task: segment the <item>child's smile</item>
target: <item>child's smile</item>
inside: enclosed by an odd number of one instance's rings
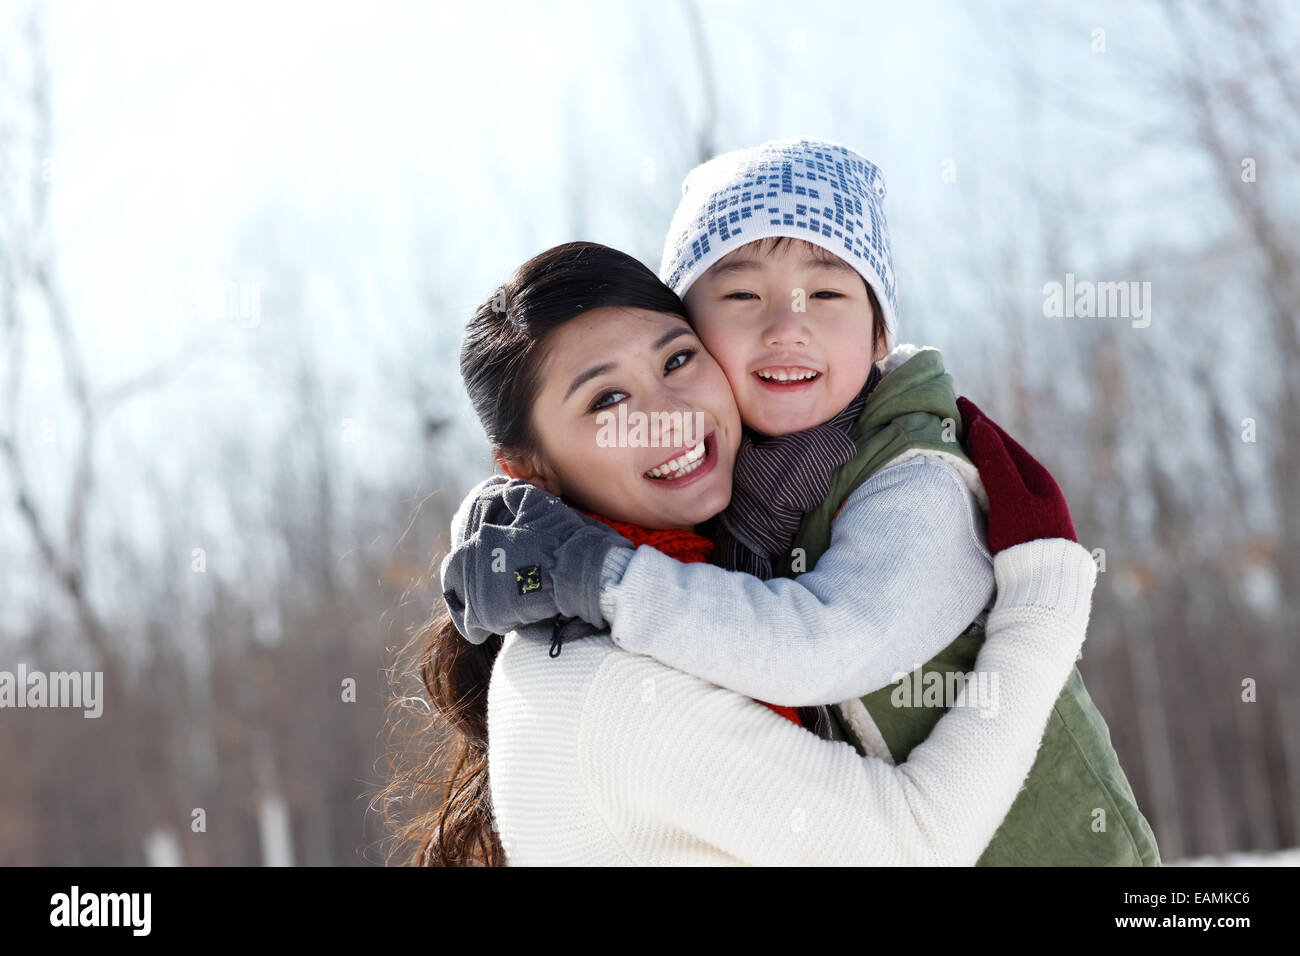
[[[821,376],[821,372],[804,366],[768,365],[753,373],[759,382],[779,392],[795,391],[810,386]]]

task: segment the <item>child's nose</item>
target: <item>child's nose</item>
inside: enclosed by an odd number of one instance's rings
[[[806,321],[806,312],[796,310],[793,296],[791,301],[779,301],[771,306],[764,334],[765,345],[769,347],[801,345],[806,345],[808,340],[808,331]]]

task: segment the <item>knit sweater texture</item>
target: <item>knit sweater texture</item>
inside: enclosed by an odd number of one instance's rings
[[[618,647],[606,631],[566,643],[561,657],[548,657],[551,626],[543,623],[506,634],[488,692],[489,776],[495,818],[509,865],[903,865],[973,865],[1005,816],[1032,765],[1049,713],[1079,653],[1085,634],[1097,569],[1088,551],[1065,539],[1042,539],[1015,546],[995,556],[996,597],[971,686],[996,687],[995,700],[964,691],[930,735],[899,765],[858,753],[847,743],[819,739],[750,698]],[[698,620],[700,642],[710,639],[706,620]]]

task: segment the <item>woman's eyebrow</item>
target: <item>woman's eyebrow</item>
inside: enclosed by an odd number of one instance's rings
[[[574,378],[564,396],[564,401],[568,400],[575,390],[588,381],[599,376],[611,371],[617,367],[617,363],[610,362],[591,367]]]
[[[574,378],[564,396],[564,401],[568,400],[575,390],[588,381],[613,370],[617,367],[617,362],[607,362],[589,368]],[[691,329],[678,326],[669,330],[652,343],[651,350],[656,351],[680,336],[693,334]]]
[[[652,351],[656,351],[675,339],[683,335],[689,335],[693,334],[692,330],[688,328],[678,326],[671,329],[656,340],[652,345]]]

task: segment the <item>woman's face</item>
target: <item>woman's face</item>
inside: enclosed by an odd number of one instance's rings
[[[682,317],[643,309],[605,307],[584,314],[555,329],[548,338],[532,420],[541,452],[524,463],[516,463],[511,472],[590,512],[653,529],[690,528],[723,510],[730,500],[733,465],[742,427],[727,378]]]

